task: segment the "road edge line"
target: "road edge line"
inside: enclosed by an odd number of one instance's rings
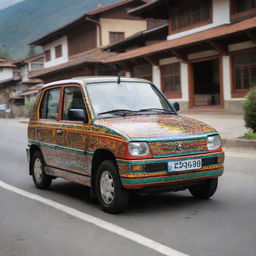
[[[1,187],[7,190],[15,193],[27,198],[34,200],[51,207],[66,213],[67,214],[92,224],[108,231],[116,234],[153,250],[161,254],[169,256],[188,256],[188,255],[178,251],[141,235],[132,231],[127,230],[124,228],[101,219],[75,209],[59,203],[55,201],[51,200],[16,187],[8,184],[0,180],[0,187]]]

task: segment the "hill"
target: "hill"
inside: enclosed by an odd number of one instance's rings
[[[89,10],[97,8],[98,4],[105,5],[116,1],[118,0],[43,0],[25,0],[22,2],[18,3],[0,11],[0,54],[7,56],[9,55],[12,59],[26,58],[30,50],[27,44],[45,34],[60,27],[82,15],[84,13]],[[37,54],[42,49],[36,49]]]

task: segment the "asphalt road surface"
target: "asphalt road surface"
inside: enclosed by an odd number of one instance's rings
[[[229,256],[256,256],[256,155],[241,153],[226,153],[225,173],[219,180],[219,187],[217,192],[211,200],[202,201],[194,199],[188,191],[173,193],[168,193],[146,196],[133,196],[126,212],[118,215],[106,214],[100,210],[97,201],[90,200],[89,191],[86,187],[59,179],[54,180],[50,190],[46,191],[37,190],[34,186],[31,178],[28,174],[28,166],[25,153],[26,143],[26,124],[20,123],[16,120],[8,120],[0,119],[0,256],[98,256],[102,255],[125,256],[177,255],[212,256],[220,255]]]

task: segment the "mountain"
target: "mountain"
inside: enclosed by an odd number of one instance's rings
[[[25,0],[0,11],[0,55],[10,56],[13,60],[27,57],[30,50],[27,44],[32,41],[68,23],[77,18],[89,10],[97,8],[100,5],[104,5],[118,1],[116,0],[43,0]],[[41,51],[41,49],[35,49],[37,53]]]

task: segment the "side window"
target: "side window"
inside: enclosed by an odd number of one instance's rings
[[[60,94],[60,88],[54,88],[56,89],[51,89],[47,91],[44,95],[43,99],[41,103],[40,110],[40,119],[44,119],[57,120],[58,116],[58,110]]]
[[[79,109],[84,111],[84,113],[86,113],[85,108],[83,97],[83,96],[79,87],[68,87],[64,88],[64,94],[63,109],[62,120],[71,120],[69,114],[71,109]]]

